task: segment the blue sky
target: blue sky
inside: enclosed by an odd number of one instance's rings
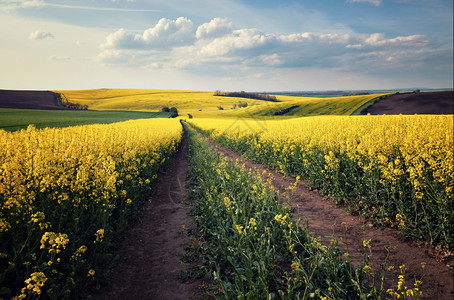
[[[241,0],[62,0],[0,0],[0,89],[79,89],[102,88],[142,88],[267,91],[353,89],[377,89],[423,87],[430,88],[453,88],[453,4],[452,0]]]

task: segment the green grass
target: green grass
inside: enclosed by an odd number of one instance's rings
[[[9,131],[13,131],[27,128],[29,124],[34,124],[37,128],[54,127],[64,127],[80,125],[97,124],[106,124],[134,119],[155,118],[168,118],[171,113],[155,112],[114,111],[90,111],[68,110],[40,110],[18,109],[0,109],[0,128]]]

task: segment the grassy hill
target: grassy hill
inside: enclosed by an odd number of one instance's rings
[[[158,111],[164,106],[177,108],[182,116],[189,114],[195,117],[222,117],[285,118],[318,115],[351,115],[364,104],[382,95],[377,94],[354,96],[328,97],[303,97],[278,95],[277,99],[281,102],[273,102],[237,97],[214,96],[214,92],[204,91],[175,90],[132,89],[100,89],[92,90],[54,91],[61,94],[71,102],[87,105],[90,110],[119,110],[142,111]],[[247,102],[248,106],[244,108],[237,108],[239,102]]]
[[[172,107],[177,107],[180,112],[193,112],[201,110],[206,110],[217,111],[219,106],[228,109],[232,107],[234,103],[241,101],[246,101],[251,105],[260,105],[266,101],[260,100],[255,100],[243,98],[218,96],[213,96],[213,92],[182,90],[164,90],[142,89],[100,89],[96,90],[53,91],[62,94],[71,102],[87,105],[90,110],[122,110],[145,111],[159,111],[163,106]]]

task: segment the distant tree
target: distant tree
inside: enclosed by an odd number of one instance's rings
[[[224,110],[225,109],[221,106],[218,106],[219,111],[220,110]]]
[[[245,102],[240,101],[238,104],[239,109],[240,108],[246,107],[249,105],[247,104],[249,103]]]
[[[174,118],[178,116],[178,111],[176,107],[171,107],[169,110],[170,113],[171,111],[171,116],[169,117]]]
[[[164,112],[169,112],[170,110],[170,108],[166,106],[165,106],[161,108],[161,111]]]

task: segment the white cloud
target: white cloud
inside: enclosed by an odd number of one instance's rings
[[[347,0],[348,3],[359,3],[363,2],[370,3],[377,6],[381,5],[382,1],[383,0]]]
[[[39,30],[38,30],[31,33],[30,32],[29,39],[34,40],[42,40],[48,38],[53,38],[54,36],[51,32]]]
[[[111,34],[106,37],[106,43],[105,43],[101,46],[101,48],[106,49],[138,49],[143,47],[144,46],[143,42],[137,39],[135,39],[134,35],[127,33],[126,29],[120,28],[119,30]]]
[[[107,35],[106,42],[100,48],[107,49],[162,49],[187,44],[194,41],[193,22],[185,17],[181,17],[176,20],[171,20],[164,18],[160,19],[155,26],[145,30],[142,34],[138,34],[134,35],[126,32],[123,28],[108,36]]]
[[[424,35],[419,35],[401,36],[389,39],[382,33],[375,33],[359,39],[356,44],[349,44],[345,47],[349,48],[358,49],[384,47],[423,47],[429,44],[429,38]]]
[[[192,21],[184,17],[180,17],[176,20],[171,20],[163,18],[152,28],[146,29],[142,36],[138,35],[134,38],[138,40],[142,39],[145,43],[149,44],[153,44],[164,43],[168,45],[174,45],[183,44],[193,40],[193,25]]]
[[[423,35],[415,35],[399,37],[388,39],[386,38],[385,34],[381,33],[370,34],[370,37],[365,40],[365,43],[369,45],[376,46],[396,45],[401,46],[409,46],[413,47],[422,46],[426,45],[429,42],[427,37]]]
[[[232,32],[232,23],[227,21],[227,19],[215,18],[210,21],[211,22],[205,23],[203,24],[198,27],[196,33],[196,39],[213,38],[221,36],[222,36],[231,32]]]
[[[24,8],[41,7],[45,5],[44,1],[38,0],[0,0],[0,10],[8,12],[16,10],[20,8]]]
[[[250,72],[251,68],[273,68],[273,75],[276,69],[299,69],[318,68],[328,70],[340,70],[347,72],[353,70],[364,73],[368,70],[390,70],[394,68],[400,68],[409,63],[408,56],[414,63],[426,56],[426,51],[430,50],[429,38],[424,35],[416,35],[389,37],[382,33],[360,34],[352,32],[346,33],[326,33],[305,32],[280,35],[265,33],[256,28],[233,29],[233,24],[226,19],[216,18],[197,27],[189,19],[181,17],[176,20],[162,19],[154,26],[139,34],[128,33],[125,29],[121,29],[108,36],[97,59],[103,63],[110,64],[174,71],[183,69],[199,73],[221,67],[223,74],[241,76]]]
[[[240,29],[234,31],[230,34],[214,39],[207,44],[202,46],[199,51],[200,55],[209,56],[220,56],[230,54],[237,50],[242,50],[256,48],[262,46],[276,38],[272,35],[267,35],[260,32],[256,29]]]

